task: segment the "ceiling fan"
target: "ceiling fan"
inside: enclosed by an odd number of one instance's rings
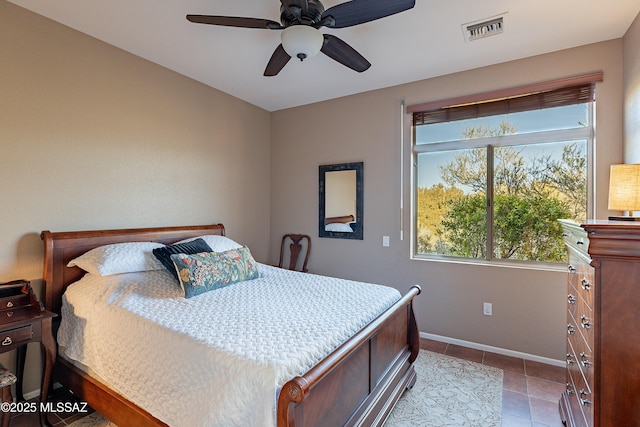
[[[366,71],[371,65],[362,55],[341,39],[333,35],[320,33],[319,27],[336,28],[344,28],[376,20],[413,8],[416,0],[353,0],[325,9],[320,0],[280,0],[281,23],[269,19],[223,16],[201,15],[186,15],[189,21],[195,23],[235,27],[277,30],[284,30],[281,36],[282,42],[274,51],[264,71],[265,76],[276,76],[294,55],[302,61],[313,56],[320,51],[336,61],[358,72]]]

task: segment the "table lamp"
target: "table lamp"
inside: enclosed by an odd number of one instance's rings
[[[640,220],[640,217],[633,217],[633,211],[640,211],[640,164],[619,164],[615,165],[611,165],[608,206],[609,210],[628,211],[628,216],[609,216],[610,220]]]

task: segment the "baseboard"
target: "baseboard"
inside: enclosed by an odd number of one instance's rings
[[[35,398],[39,398],[40,394],[40,389],[36,389],[38,390],[31,391],[23,394],[24,397],[27,401],[32,399]],[[15,397],[14,395],[14,399],[15,401]]]
[[[23,394],[24,397],[27,401],[34,398],[39,398],[40,396],[40,388],[37,389]],[[63,386],[59,383],[55,381],[52,387],[54,391],[55,390]],[[14,395],[14,399],[15,401],[15,397]]]
[[[515,357],[559,367],[566,367],[566,362],[562,360],[558,360],[511,350],[491,346],[453,338],[422,332],[420,332],[420,338],[433,340],[475,349]]]

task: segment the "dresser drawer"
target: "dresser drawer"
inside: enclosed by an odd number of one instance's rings
[[[572,335],[568,335],[568,339],[571,345],[572,354],[571,359],[574,365],[578,366],[583,375],[588,386],[592,389],[594,376],[594,359],[592,350],[585,341],[582,335],[578,334],[574,334]],[[571,355],[571,352],[567,353]]]
[[[594,320],[593,311],[579,295],[575,298],[575,302],[568,304],[568,309],[572,319],[570,323],[574,324],[576,329],[583,338],[590,350],[593,350],[594,340]],[[569,296],[573,295],[569,292]]]
[[[576,361],[576,355],[569,339],[567,346],[567,367],[569,380],[569,384],[566,389],[571,391],[569,394],[569,403],[575,422],[574,427],[590,427],[590,423],[586,421],[593,419],[588,416],[589,414],[586,402],[591,396],[591,390],[587,384],[583,376],[579,365]],[[585,407],[587,410],[585,413]]]
[[[579,270],[577,283],[576,284],[576,289],[580,294],[585,303],[589,306],[590,310],[593,306],[594,296],[596,283],[595,282],[595,277],[593,269],[589,266],[586,268],[582,268]]]
[[[586,231],[576,224],[575,226],[567,224],[563,224],[563,235],[564,241],[569,247],[574,249],[579,252],[587,256],[588,253],[589,241]]]
[[[594,332],[592,311],[581,302],[580,298],[577,298],[577,303],[569,305],[567,320],[567,333],[583,339],[590,350],[593,350],[594,342]]]
[[[5,331],[0,335],[0,347],[8,347],[13,345],[17,345],[29,341],[33,336],[33,329],[32,325],[27,325],[22,327]]]
[[[570,402],[576,423],[577,426],[583,425],[586,427],[591,427],[591,420],[593,420],[592,397],[591,392],[584,382],[584,379],[581,377],[579,372],[577,372],[577,377],[573,378],[574,381],[575,393]]]
[[[590,308],[593,308],[593,297],[595,290],[595,276],[593,267],[590,267],[589,260],[584,258],[582,255],[572,250],[569,253],[569,270],[568,281],[582,297]]]

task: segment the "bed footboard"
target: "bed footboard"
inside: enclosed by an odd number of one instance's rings
[[[278,399],[278,427],[311,426],[378,426],[382,425],[405,389],[414,385],[416,376],[413,364],[419,352],[419,334],[411,300],[422,291],[415,285],[394,305],[305,374],[292,379],[283,386]]]

